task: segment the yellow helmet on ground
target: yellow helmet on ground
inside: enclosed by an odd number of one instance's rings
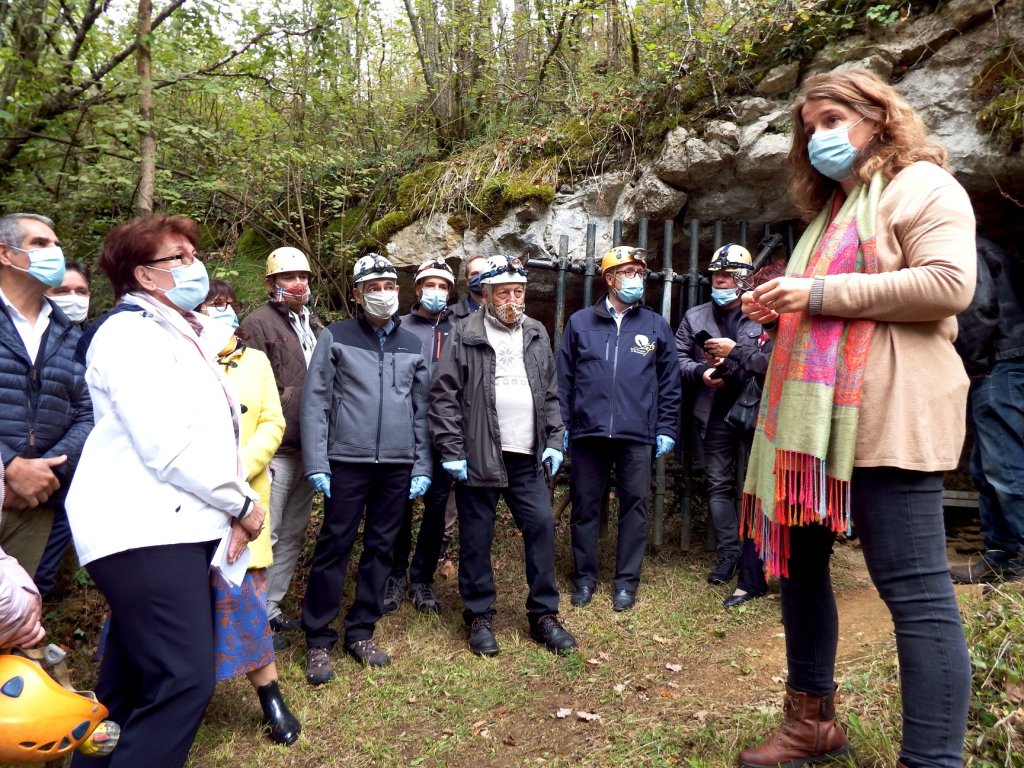
[[[645,250],[641,248],[626,246],[618,246],[608,251],[603,257],[601,263],[601,273],[603,274],[608,270],[629,263],[638,263],[647,268],[646,258],[647,254]]]
[[[277,248],[268,255],[266,266],[266,277],[289,272],[311,272],[307,256],[300,249],[285,246]]]
[[[709,272],[725,271],[730,273],[751,271],[753,262],[750,252],[743,246],[732,243],[727,243],[716,250],[708,267]]]
[[[0,657],[0,764],[36,764],[51,761],[85,744],[93,744],[92,737],[108,715],[108,710],[97,701],[62,687],[37,663],[21,656],[3,653]],[[106,730],[104,725],[102,741],[112,741],[105,750],[111,751],[118,735]],[[118,733],[116,724],[108,723]]]

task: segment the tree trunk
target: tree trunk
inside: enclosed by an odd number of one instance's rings
[[[135,210],[138,215],[147,215],[153,213],[153,199],[155,191],[156,151],[156,139],[153,117],[153,91],[150,37],[152,29],[152,0],[138,0],[136,69],[139,80],[139,110],[141,121],[140,163],[138,188],[136,193]]]

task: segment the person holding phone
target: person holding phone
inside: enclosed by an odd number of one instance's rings
[[[736,276],[748,275],[752,267],[752,257],[744,246],[729,243],[716,250],[708,267],[712,286],[711,301],[687,310],[674,337],[683,381],[691,385],[694,419],[702,441],[710,521],[717,539],[718,561],[706,578],[710,585],[725,584],[732,580],[740,563],[741,549],[737,500],[737,469],[745,464],[746,438],[726,421],[726,416],[751,376],[763,375],[770,356],[757,344],[763,330],[759,324],[743,316]]]

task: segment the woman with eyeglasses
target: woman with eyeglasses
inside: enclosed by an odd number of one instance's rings
[[[836,718],[835,664],[839,621],[828,567],[835,537],[855,524],[869,572],[894,621],[903,710],[900,765],[909,768],[961,768],[971,684],[971,666],[946,559],[941,473],[957,466],[962,446],[968,379],[953,345],[959,313],[969,305],[976,285],[975,224],[969,196],[946,169],[947,151],[928,138],[924,123],[893,88],[863,69],[809,77],[793,105],[793,138],[789,157],[792,195],[810,222],[789,261],[788,274],[760,285],[742,299],[746,315],[774,330],[775,340],[744,490],[743,521],[779,582],[788,664],[785,722],[761,744],[739,753],[739,766],[807,765],[848,754],[849,744]]]
[[[76,754],[72,766],[182,767],[214,690],[214,632],[209,570],[212,561],[226,568],[263,529],[264,509],[245,477],[238,440],[240,407],[214,359],[224,339],[209,330],[212,321],[194,311],[208,294],[208,275],[196,252],[198,229],[193,220],[163,216],[134,220],[116,227],[107,234],[99,262],[120,301],[116,308],[90,328],[80,347],[97,422],[87,441],[66,504],[79,559],[110,604],[111,617],[96,692],[123,730],[118,748],[110,757],[95,759]]]
[[[210,290],[199,311],[220,325],[206,330],[223,341],[217,360],[238,397],[240,412],[240,459],[247,480],[260,497],[260,505],[269,510],[263,531],[248,546],[250,556],[245,574],[239,585],[229,581],[216,569],[211,569],[211,585],[214,589],[216,674],[218,682],[244,673],[256,691],[263,713],[263,723],[273,741],[286,745],[294,744],[301,730],[299,722],[288,708],[280,691],[271,631],[267,616],[267,568],[272,561],[269,509],[271,480],[269,465],[281,442],[285,429],[285,420],[274,374],[267,355],[246,345],[244,332],[237,331],[237,298],[231,285],[223,279],[210,280]]]

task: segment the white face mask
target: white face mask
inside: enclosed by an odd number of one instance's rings
[[[90,297],[76,294],[62,294],[62,295],[47,296],[53,304],[60,308],[67,317],[73,323],[80,323],[86,319],[89,307]]]
[[[362,299],[363,308],[367,315],[378,320],[386,320],[398,311],[399,299],[397,290],[384,290],[363,294]]]

